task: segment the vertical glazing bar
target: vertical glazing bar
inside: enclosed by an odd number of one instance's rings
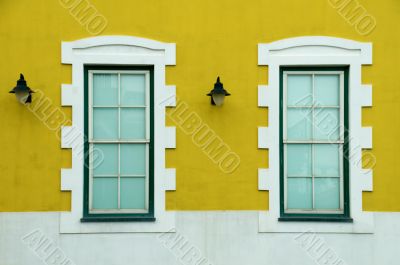
[[[121,121],[120,114],[121,116],[120,97],[121,82],[120,73],[118,73],[118,140],[120,140],[120,135]],[[121,186],[120,188],[121,183],[120,178],[120,144],[118,143],[118,181],[117,179],[118,183],[118,209],[120,209],[120,194]]]
[[[312,177],[311,175],[312,181],[312,208],[314,211],[315,207],[315,188],[314,168],[315,163],[314,162],[315,151],[314,148],[315,148],[314,144],[311,144],[311,155],[312,153],[311,163]]]
[[[311,141],[314,141],[314,133],[315,125],[314,127],[315,121],[315,113],[314,109],[315,105],[315,92],[314,94],[315,86],[315,76],[316,75],[312,74],[312,118],[311,124],[312,128],[311,133]],[[314,167],[315,163],[314,158],[315,154],[314,145],[312,142],[311,147],[311,156],[312,154],[311,161],[311,167],[312,173],[311,171],[312,177],[312,208],[314,211],[315,207],[315,194],[314,175]]]
[[[118,179],[118,205],[118,209],[120,209],[120,192],[121,188],[120,187],[121,183],[120,176],[120,144],[118,144],[118,177],[117,175]]]

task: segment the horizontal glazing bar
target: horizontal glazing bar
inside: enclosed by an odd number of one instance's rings
[[[286,144],[340,144],[344,144],[344,140],[331,141],[327,140],[322,141],[314,140],[316,141],[310,140],[291,140],[283,140],[283,143]]]
[[[101,140],[95,139],[97,140],[88,140],[89,144],[120,144],[118,143],[122,144],[126,143],[135,144],[146,144],[150,143],[150,140],[115,140]]]
[[[312,178],[313,176],[303,176],[297,175],[299,176],[295,175],[288,175],[287,178]],[[340,178],[340,176],[318,176],[314,175],[314,179],[315,178]]]
[[[97,108],[145,108],[149,107],[145,105],[140,105],[136,106],[132,105],[122,105],[108,106],[96,105],[98,106],[93,105],[93,106],[90,107]]]
[[[121,178],[146,178],[146,176],[144,175],[120,175]]]
[[[287,107],[288,109],[293,108],[297,108],[310,109],[314,108],[315,109],[325,109],[325,108],[329,109],[334,108],[334,109],[338,109],[341,107],[339,106],[332,106],[316,105],[309,106],[303,105],[305,106],[301,105],[288,105]]]

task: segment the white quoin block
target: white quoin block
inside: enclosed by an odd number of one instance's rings
[[[258,88],[258,106],[261,107],[267,107],[269,106],[268,97],[268,86],[264,85],[259,85]]]
[[[362,85],[361,88],[362,93],[360,93],[360,96],[361,106],[366,107],[371,107],[372,105],[372,85]]]
[[[268,169],[260,168],[258,170],[258,190],[262,191],[266,191],[269,190],[269,186],[268,179],[269,171]]]
[[[373,191],[373,170],[371,169],[362,169],[362,174],[361,172],[360,176],[362,179],[362,191]]]
[[[83,138],[83,135],[81,131],[76,128],[78,127],[72,126],[62,126],[61,131],[61,140],[62,138],[61,144],[61,148],[69,148],[78,147],[80,143],[80,142]]]
[[[268,127],[258,127],[258,148],[261,149],[267,149],[268,147]]]
[[[175,191],[176,189],[176,169],[174,168],[168,168],[166,169],[165,170],[165,180],[164,178],[165,184],[165,190],[168,191]]]
[[[76,88],[74,86],[67,84],[62,84],[61,93],[62,93],[61,100],[61,105],[64,106],[72,106],[74,102],[77,97],[78,92]]]
[[[372,127],[364,127],[362,128],[361,129],[360,135],[361,143],[361,147],[367,149],[371,149],[372,147]]]
[[[64,191],[71,191],[73,187],[73,181],[74,183],[73,174],[73,170],[71,169],[61,169],[61,190]]]
[[[175,107],[176,105],[176,87],[172,85],[166,85],[164,91],[163,98],[160,103],[166,107]]]
[[[176,148],[176,127],[170,126],[171,127],[166,127],[165,132],[165,148],[172,149]]]

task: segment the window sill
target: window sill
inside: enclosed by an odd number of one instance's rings
[[[84,217],[79,220],[84,223],[87,222],[155,222],[157,218],[153,217],[138,217],[130,216],[132,217],[120,216],[111,217],[107,216],[108,217],[100,216],[92,216],[88,217]]]
[[[335,217],[317,216],[286,216],[278,218],[278,221],[287,222],[336,222],[353,223],[353,219],[349,217]]]

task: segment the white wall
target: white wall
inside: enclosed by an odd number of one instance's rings
[[[0,213],[0,265],[45,264],[63,264],[59,262],[53,262],[44,251],[46,244],[41,245],[32,241],[33,235],[39,233],[52,240],[54,244],[49,247],[50,252],[55,249],[61,252],[69,259],[70,263],[65,260],[64,265],[88,265],[92,264],[123,265],[129,264],[146,265],[192,264],[203,265],[211,264],[218,265],[256,265],[260,264],[283,265],[299,264],[303,265],[324,263],[314,257],[328,250],[326,255],[334,253],[335,257],[343,261],[337,264],[366,265],[374,264],[391,265],[400,264],[400,213],[375,213],[375,229],[374,234],[318,234],[274,233],[258,233],[258,212],[216,211],[212,212],[176,212],[176,233],[161,234],[157,233],[126,233],[104,234],[59,234],[59,213]],[[320,242],[308,247],[300,245],[313,236]],[[37,232],[25,237],[25,242],[22,238],[33,231]],[[198,255],[190,260],[191,253]],[[182,236],[174,246],[174,240]],[[325,264],[336,264],[331,260]],[[321,250],[316,249],[321,242]],[[184,253],[189,250],[188,254],[182,258]],[[31,248],[27,242],[32,242]]]

